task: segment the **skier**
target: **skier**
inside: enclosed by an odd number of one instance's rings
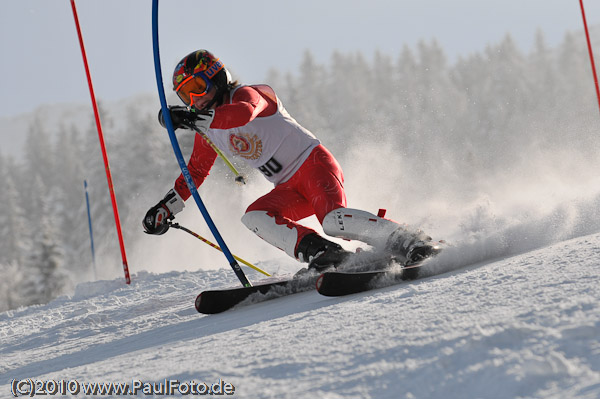
[[[192,123],[203,135],[197,133],[188,166],[189,171],[196,185],[200,186],[207,176],[217,156],[206,137],[221,151],[241,157],[251,166],[256,168],[274,185],[274,189],[251,204],[241,219],[243,224],[261,238],[296,259],[309,264],[307,269],[319,271],[342,264],[351,253],[297,221],[315,214],[328,236],[364,242],[380,250],[387,251],[406,263],[415,263],[435,253],[437,249],[428,236],[419,230],[412,230],[395,222],[362,210],[347,208],[342,169],[334,157],[315,136],[289,115],[272,88],[266,85],[240,85],[233,80],[222,62],[207,50],[198,50],[189,54],[178,63],[173,74],[173,89],[186,106],[170,106],[169,110],[174,128],[190,128]],[[181,174],[164,198],[148,211],[143,221],[145,232],[152,234],[164,234],[169,228],[168,222],[184,208],[184,201],[192,196]],[[159,122],[165,126],[161,110],[159,114]]]

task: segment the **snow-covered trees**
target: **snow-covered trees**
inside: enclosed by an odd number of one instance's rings
[[[0,180],[3,186],[0,192],[0,232],[0,311],[12,308],[21,304],[21,293],[17,290],[22,276],[20,268],[24,263],[26,255],[30,247],[30,237],[28,236],[27,223],[17,187],[10,171],[15,171],[15,163],[11,160],[5,160],[0,155]]]
[[[56,228],[59,224],[57,209],[61,205],[58,201],[57,190],[47,190],[41,178],[37,176],[35,182],[39,192],[48,194],[43,196],[34,196],[34,208],[38,210],[38,218],[32,221],[31,232],[31,247],[22,265],[21,277],[17,288],[25,305],[45,303],[66,291],[69,287],[69,277],[65,265],[64,246],[60,239],[59,233]]]

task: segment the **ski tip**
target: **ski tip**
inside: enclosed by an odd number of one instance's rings
[[[202,293],[200,293],[196,298],[195,303],[195,307],[198,312],[201,312],[201,304],[202,298],[201,300]]]
[[[324,274],[320,274],[315,283],[317,291],[319,291],[322,284],[324,278]]]

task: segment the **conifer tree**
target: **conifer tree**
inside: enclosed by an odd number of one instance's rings
[[[41,210],[41,218],[33,223],[31,234],[31,248],[25,261],[23,278],[20,282],[20,290],[24,293],[25,305],[46,303],[62,293],[71,285],[65,268],[64,259],[64,250],[57,236],[54,208],[56,204],[55,198],[50,191],[48,196],[36,198],[34,202]],[[41,187],[45,186],[38,175],[36,184]]]

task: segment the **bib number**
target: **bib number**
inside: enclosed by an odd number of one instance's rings
[[[268,162],[258,168],[258,170],[262,172],[265,176],[270,177],[280,172],[283,168],[281,164],[276,160],[274,158],[270,158]]]

